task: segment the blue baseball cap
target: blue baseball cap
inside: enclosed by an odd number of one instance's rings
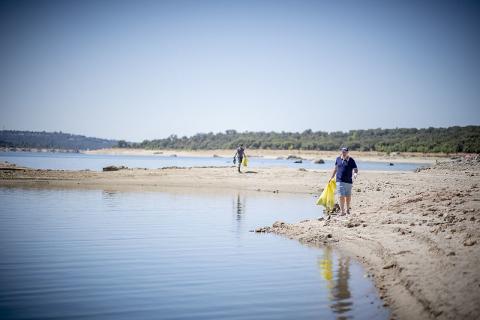
[[[343,147],[339,150],[348,152],[350,150],[346,147]]]

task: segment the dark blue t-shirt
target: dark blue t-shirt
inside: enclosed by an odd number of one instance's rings
[[[353,158],[349,157],[348,160],[342,160],[341,157],[337,157],[335,165],[337,166],[336,181],[339,182],[352,183],[352,173],[353,169],[357,168],[357,166]]]
[[[239,159],[243,159],[245,150],[243,147],[238,147],[236,153],[237,151],[237,155]]]

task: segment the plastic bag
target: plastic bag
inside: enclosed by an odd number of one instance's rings
[[[245,167],[249,166],[248,165],[248,159],[246,155],[245,154],[242,160],[242,165]]]
[[[321,195],[318,199],[316,203],[317,205],[321,205],[325,207],[326,209],[330,211],[334,208],[335,202],[335,197],[336,183],[335,179],[331,179],[324,189]]]

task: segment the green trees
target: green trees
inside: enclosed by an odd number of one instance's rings
[[[121,148],[125,148],[129,147],[129,144],[124,140],[119,140],[117,144],[117,147]]]
[[[354,130],[346,132],[330,132],[306,130],[302,132],[238,132],[233,130],[217,133],[199,133],[190,137],[173,135],[164,139],[146,140],[139,143],[134,143],[123,140],[118,141],[93,138],[59,132],[39,132],[6,130],[0,131],[0,147],[41,148],[73,149],[77,150],[107,148],[115,146],[121,148],[172,149],[184,149],[188,150],[207,149],[233,149],[242,143],[250,149],[274,149],[289,150],[293,149],[308,150],[338,150],[340,146],[348,146],[351,150],[366,151],[397,152],[432,152],[453,153],[457,152],[480,153],[480,126],[468,126],[462,127],[456,126],[447,128],[427,128],[423,129],[409,128]]]
[[[346,132],[327,132],[306,130],[301,133],[295,132],[238,132],[234,130],[228,130],[224,133],[200,133],[190,137],[179,138],[173,135],[165,139],[147,140],[137,144],[131,144],[131,147],[153,149],[188,149],[192,150],[201,149],[233,149],[242,143],[251,149],[276,149],[289,150],[293,149],[310,150],[337,150],[341,146],[348,146],[351,150],[391,152],[441,152],[445,153],[462,152],[467,152],[471,153],[480,152],[480,126],[471,126],[461,127],[457,126],[446,128],[427,128],[423,129],[409,128],[354,130]]]
[[[76,150],[95,149],[108,148],[117,145],[117,141],[83,136],[84,135],[76,135],[60,132],[44,132],[9,130],[0,130],[0,147],[33,148],[61,149]]]

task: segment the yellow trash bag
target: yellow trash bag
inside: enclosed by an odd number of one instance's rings
[[[249,166],[248,165],[248,159],[246,155],[245,154],[242,160],[242,165],[245,167]]]
[[[327,185],[324,189],[321,195],[318,199],[316,203],[317,205],[321,205],[325,207],[328,211],[330,211],[334,208],[335,202],[335,197],[336,183],[335,179],[332,179]]]

